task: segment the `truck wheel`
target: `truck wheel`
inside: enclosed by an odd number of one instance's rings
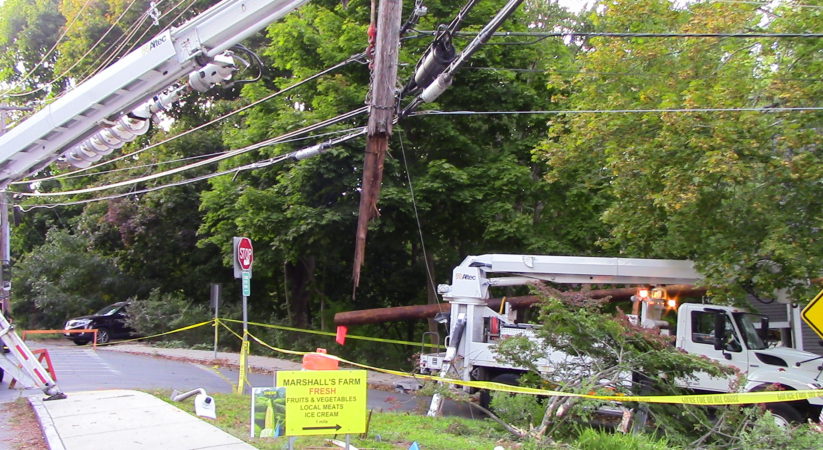
[[[780,427],[786,429],[790,428],[794,424],[801,423],[803,419],[800,413],[793,407],[785,403],[771,403],[766,404],[766,408],[770,411],[774,418],[776,424]]]
[[[497,375],[488,381],[504,384],[515,386],[519,385],[519,381],[520,375],[515,373],[508,372]],[[479,403],[483,408],[490,409],[491,393],[492,391],[486,389],[480,390]]]

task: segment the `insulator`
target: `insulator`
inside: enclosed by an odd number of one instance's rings
[[[99,130],[97,134],[101,136],[109,146],[113,149],[118,149],[122,147],[125,143],[111,128],[107,127]]]
[[[188,85],[193,89],[200,92],[205,92],[215,85],[222,84],[231,79],[232,75],[238,70],[232,57],[226,54],[222,54],[215,57],[214,61],[208,64],[202,68],[189,74]]]
[[[454,60],[456,53],[454,47],[449,39],[442,39],[437,41],[418,68],[415,73],[414,80],[417,87],[424,89],[430,85],[441,72]]]

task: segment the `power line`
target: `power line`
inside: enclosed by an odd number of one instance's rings
[[[745,1],[743,0],[710,0],[705,3],[718,3],[741,4],[747,4],[759,6],[771,6],[773,3],[769,2]],[[804,8],[823,9],[823,6],[818,5],[798,4],[788,4],[782,3],[777,6],[781,6],[791,8]]]
[[[30,77],[38,67],[42,66],[46,59],[57,47],[61,41],[67,34],[86,7],[90,4],[91,0],[86,0],[78,12],[74,16],[69,23],[58,37],[50,49],[43,55],[38,63],[37,63],[20,78],[16,83],[21,83]],[[0,96],[6,95],[10,97],[20,96],[35,92],[43,88],[26,93],[12,94],[7,94],[14,88],[12,87],[4,91],[0,91]]]
[[[492,34],[492,37],[536,37],[540,38],[561,37],[604,37],[627,38],[819,38],[823,37],[823,33],[639,33],[617,32],[585,32],[563,31],[561,32],[497,32]],[[473,32],[457,32],[453,35],[463,37],[473,37],[479,33]],[[419,35],[426,36],[436,35],[437,31],[421,30],[415,30]]]
[[[96,48],[100,45],[103,40],[116,26],[129,10],[136,2],[138,0],[132,0],[132,1],[109,27],[103,35],[79,58],[69,67],[63,71],[60,75],[55,76],[51,81],[44,83],[38,88],[27,92],[10,94],[7,95],[14,97],[28,95],[42,90],[47,86],[52,84],[59,79],[65,76],[78,65]],[[53,48],[54,50],[61,39],[65,36],[65,32],[55,44]],[[146,18],[148,14],[143,14],[140,23]],[[43,58],[40,63],[42,63],[51,51],[51,49]],[[87,0],[87,1],[83,8],[90,2]],[[33,70],[29,72],[33,74]],[[79,15],[82,9],[78,14]]]
[[[547,114],[551,115],[566,114],[597,114],[620,113],[690,113],[713,112],[793,112],[816,111],[823,111],[823,107],[753,107],[731,108],[683,108],[661,109],[615,109],[611,110],[599,109],[575,110],[547,110],[525,111],[451,111],[429,110],[419,111],[411,113],[407,116],[444,115],[536,115]]]
[[[35,209],[48,208],[53,208],[61,206],[70,206],[108,200],[146,193],[179,186],[190,184],[228,174],[236,174],[243,171],[260,169],[289,160],[301,160],[322,153],[330,147],[366,134],[366,128],[364,127],[357,132],[310,147],[286,154],[225,170],[162,185],[124,193],[89,199],[47,204],[33,205],[26,207],[19,205],[14,205],[23,212],[28,212]]]
[[[493,71],[508,71],[518,73],[537,73],[554,74],[573,75],[590,76],[591,79],[597,76],[628,76],[650,78],[657,78],[662,76],[660,74],[648,72],[619,72],[601,71],[581,70],[577,71],[571,70],[559,70],[552,68],[518,68],[496,67],[470,66],[465,66],[464,70]],[[818,82],[823,81],[823,77],[790,78],[780,77],[764,77],[759,78],[755,77],[750,77],[750,79],[759,79],[771,81],[787,81]],[[711,77],[707,76],[689,76],[687,80],[700,79],[716,79],[720,77],[715,76]]]
[[[106,185],[68,191],[48,192],[18,193],[18,195],[26,197],[49,197],[65,195],[73,195],[89,193],[127,186],[171,175],[218,162],[255,150],[269,146],[283,143],[288,139],[349,119],[366,112],[368,107],[362,107],[315,124],[272,138],[218,155],[211,158],[162,172]]]
[[[66,175],[62,179],[69,179],[103,175],[140,169],[151,168],[175,163],[207,158],[227,153],[227,151],[222,151],[201,155],[197,155],[171,160],[114,169],[83,175],[85,174]],[[277,144],[295,142],[338,134],[349,133],[353,128],[335,131],[309,136],[301,137],[290,139],[285,139]],[[29,181],[24,184],[31,184],[35,181]]]
[[[63,174],[46,177],[14,182],[9,184],[28,184],[73,176],[106,165],[125,159],[133,157],[141,153],[180,138],[249,109],[259,104],[281,95],[315,79],[320,77],[351,63],[359,60],[365,54],[362,53],[353,55],[345,60],[328,68],[314,74],[304,79],[231,112],[227,113],[212,120],[182,132],[156,143],[152,144],[128,154],[125,154],[88,167],[76,170]]]
[[[90,67],[80,78],[80,84],[84,82],[98,73],[111,64],[118,57],[120,52],[132,39],[138,31],[149,18],[149,13],[144,14],[133,24],[118,38],[110,45],[103,52],[100,56],[101,62],[95,67]],[[145,32],[152,28],[148,27]],[[146,34],[144,33],[140,39]]]

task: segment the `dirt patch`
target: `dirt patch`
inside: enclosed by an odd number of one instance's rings
[[[0,448],[43,450],[49,450],[46,443],[34,412],[28,401],[24,398],[20,398],[14,402],[0,404],[0,444]]]

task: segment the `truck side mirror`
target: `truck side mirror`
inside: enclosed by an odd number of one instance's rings
[[[769,329],[769,318],[765,316],[761,316],[760,329],[760,336],[763,343],[767,343],[768,339]]]
[[[721,313],[716,313],[715,317],[714,350],[725,350],[725,316]]]

